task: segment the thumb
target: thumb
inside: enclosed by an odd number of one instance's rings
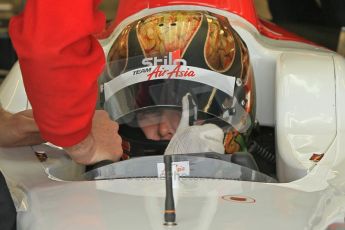
[[[176,131],[176,133],[180,132],[184,129],[188,127],[189,127],[190,112],[189,107],[189,100],[191,99],[191,95],[192,94],[188,93],[182,98],[182,113],[179,125]]]

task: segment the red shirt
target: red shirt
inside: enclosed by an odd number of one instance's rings
[[[44,139],[60,146],[70,146],[80,142],[89,134],[97,97],[97,79],[105,63],[103,50],[92,34],[99,33],[105,28],[105,16],[96,9],[101,0],[28,0],[24,12],[11,20],[9,33],[18,55],[26,91],[34,112],[34,116]]]

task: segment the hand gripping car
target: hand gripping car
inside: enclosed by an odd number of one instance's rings
[[[344,226],[345,208],[345,171],[344,167],[345,111],[345,60],[337,54],[299,38],[257,18],[251,1],[172,1],[166,0],[131,2],[120,1],[117,16],[107,32],[100,36],[99,40],[106,54],[107,67],[100,78],[100,104],[120,125],[120,133],[124,140],[124,149],[129,159],[90,170],[75,163],[59,148],[48,144],[18,148],[0,148],[0,167],[7,181],[18,212],[18,229],[230,229],[333,229]],[[25,109],[29,106],[22,83],[18,64],[16,63],[0,88],[0,101],[5,108],[13,112]]]

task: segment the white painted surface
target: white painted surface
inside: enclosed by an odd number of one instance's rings
[[[22,79],[21,71],[20,70],[19,64],[17,61],[3,82],[0,86],[0,103],[2,104],[3,108],[11,112],[16,112],[21,111],[27,109],[28,103],[28,102],[27,98]]]
[[[329,56],[324,56],[312,54],[295,52],[297,53],[284,53],[279,59],[277,65],[276,92],[276,131],[278,159],[278,176],[281,181],[288,181],[295,180],[306,174],[308,169],[313,166],[313,162],[308,159],[315,153],[320,154],[325,153],[334,140],[336,133],[336,101],[335,82],[333,58]]]
[[[12,194],[22,201],[21,209],[18,213],[18,229],[32,230],[51,229],[71,229],[75,230],[100,229],[169,229],[163,225],[163,218],[165,187],[163,179],[127,179],[92,181],[72,181],[68,182],[60,181],[48,177],[44,168],[64,163],[71,176],[78,171],[79,166],[70,161],[62,152],[49,147],[35,146],[35,150],[44,150],[48,156],[47,161],[43,163],[39,162],[31,148],[27,147],[11,149],[0,148],[0,168],[9,183]],[[178,189],[174,189],[178,224],[174,229],[182,230],[219,229],[324,229],[334,219],[343,213],[345,205],[345,199],[343,187],[338,183],[331,187],[326,184],[329,179],[326,173],[332,170],[327,167],[326,171],[318,170],[304,179],[304,183],[293,182],[286,184],[269,184],[226,180],[198,179],[191,178],[180,181]],[[249,202],[242,202],[231,200],[229,196],[247,197]],[[332,178],[344,181],[344,169]],[[312,185],[313,189],[308,191],[303,188]],[[77,170],[68,170],[74,167]]]

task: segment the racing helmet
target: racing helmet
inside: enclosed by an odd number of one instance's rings
[[[225,133],[224,144],[226,153],[232,153],[240,151],[246,151],[247,142],[255,120],[255,87],[253,73],[250,63],[249,53],[246,45],[239,35],[232,27],[227,18],[207,11],[189,11],[179,10],[162,12],[143,17],[121,28],[113,42],[107,56],[107,67],[101,78],[100,87],[102,105],[112,118],[119,123],[119,133],[122,137],[124,153],[135,156],[163,154],[170,139],[158,140],[148,137],[144,131],[143,123],[148,127],[154,125],[159,125],[160,120],[159,115],[165,111],[181,111],[181,102],[184,95],[190,92],[197,111],[194,115],[194,120],[189,123],[214,123],[221,127]],[[143,117],[148,117],[148,122],[140,122]]]

